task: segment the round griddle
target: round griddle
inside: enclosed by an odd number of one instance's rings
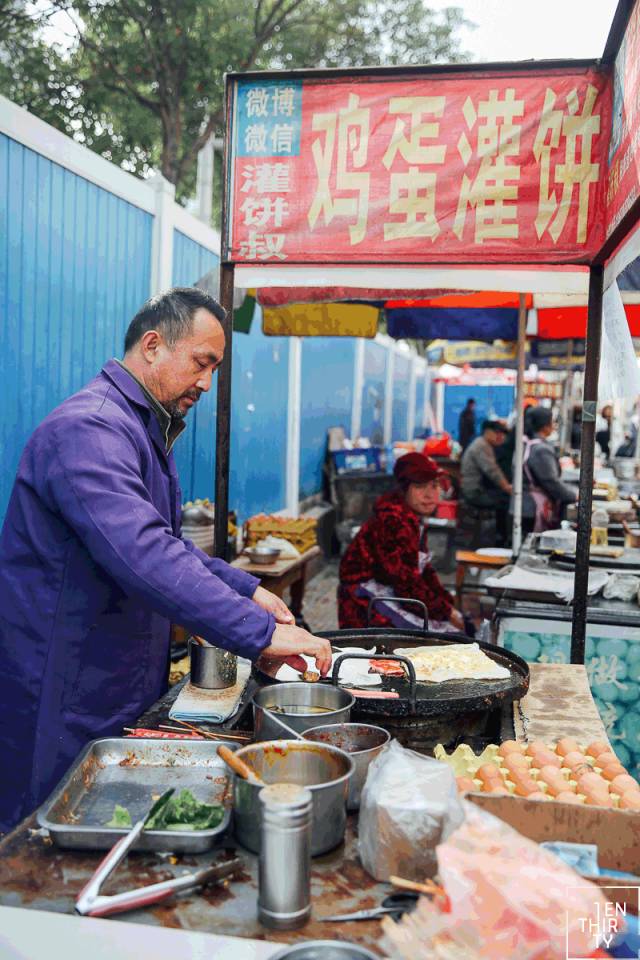
[[[509,670],[509,677],[501,680],[451,680],[440,683],[418,681],[413,685],[407,677],[382,677],[381,687],[366,687],[367,692],[395,690],[400,698],[389,699],[371,697],[357,698],[352,713],[358,718],[372,717],[432,719],[436,720],[457,719],[462,715],[485,713],[524,696],[529,686],[529,668],[527,663],[515,653],[480,641],[479,646],[490,659]],[[356,646],[368,649],[374,647],[376,652],[366,657],[382,659],[400,647],[443,646],[471,641],[462,636],[419,630],[395,630],[386,628],[352,629],[322,632],[316,635],[328,639],[335,650]],[[280,682],[256,669],[257,678],[261,683],[270,684]],[[328,677],[323,682],[333,682]]]

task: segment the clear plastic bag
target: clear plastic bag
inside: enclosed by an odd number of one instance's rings
[[[638,594],[640,586],[640,580],[637,576],[614,573],[610,575],[604,588],[602,596],[606,599],[617,599],[627,601],[633,600]]]
[[[468,801],[463,801],[465,822],[437,851],[439,878],[449,898],[448,934],[462,943],[474,943],[479,955],[494,960],[562,960],[567,957],[588,957],[598,946],[594,933],[605,914],[606,898],[595,885],[582,878],[556,856],[520,834],[507,824]]]
[[[392,874],[419,881],[434,875],[436,868],[435,846],[445,840],[462,822],[464,817],[452,771],[446,764],[405,749],[396,741],[391,741],[370,765],[361,800],[359,819],[359,853],[364,868],[379,881],[387,881]]]

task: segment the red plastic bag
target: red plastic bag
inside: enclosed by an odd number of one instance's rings
[[[440,434],[435,434],[426,440],[422,451],[425,456],[433,456],[450,457],[452,450],[452,437],[445,432]]]

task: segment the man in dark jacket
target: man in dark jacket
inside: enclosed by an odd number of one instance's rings
[[[495,512],[495,534],[498,545],[504,545],[507,535],[507,515],[512,485],[501,470],[496,458],[496,451],[504,441],[507,431],[506,425],[497,420],[485,420],[482,425],[482,433],[469,446],[464,453],[461,462],[461,490],[463,502],[470,507],[482,510],[491,510]],[[480,544],[474,543],[472,548],[490,545],[485,543]]]
[[[9,828],[43,801],[86,742],[94,738],[118,734],[167,690],[170,622],[179,624],[213,644],[249,658],[311,654],[325,673],[330,665],[330,645],[295,626],[286,606],[249,576],[181,539],[181,493],[171,448],[184,428],[183,418],[210,384],[224,353],[223,310],[215,300],[195,289],[176,289],[147,302],[133,319],[126,336],[124,361],[110,360],[94,380],[51,412],[30,438],[21,458],[0,541],[0,744],[4,773],[0,796],[0,832]]]
[[[470,443],[474,440],[476,433],[476,421],[475,410],[476,402],[473,398],[469,398],[459,418],[458,439],[463,451],[465,450]]]

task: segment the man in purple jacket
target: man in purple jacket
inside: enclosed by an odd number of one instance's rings
[[[126,335],[124,361],[110,360],[94,380],[51,412],[31,436],[21,458],[0,540],[0,745],[4,773],[0,791],[0,831],[7,830],[42,802],[84,745],[93,738],[118,734],[167,690],[170,622],[179,624],[213,644],[248,658],[294,658],[302,652],[315,657],[320,671],[326,674],[331,662],[330,644],[296,627],[285,603],[259,586],[259,581],[180,539],[180,490],[172,450],[188,411],[209,388],[225,348],[221,305],[200,290],[176,288],[147,302],[132,321]]]

